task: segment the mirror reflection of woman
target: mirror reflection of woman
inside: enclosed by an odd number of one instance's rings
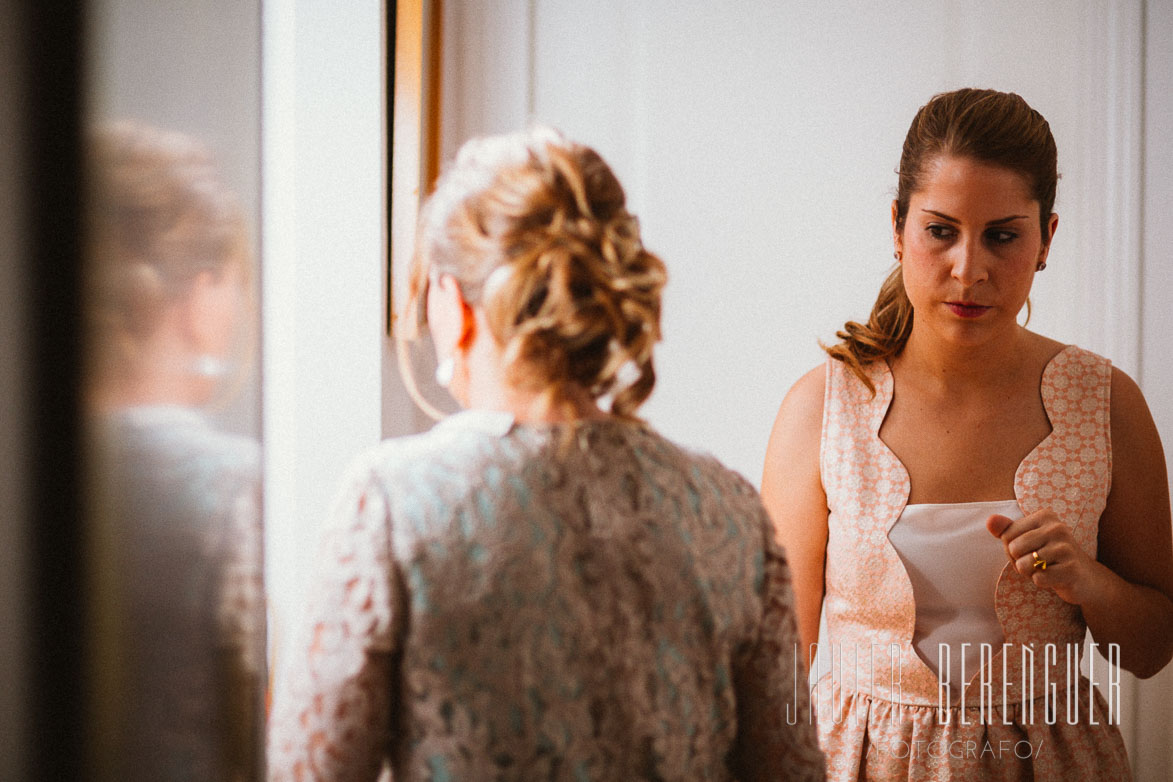
[[[261,580],[259,452],[254,439],[217,430],[209,421],[208,410],[238,377],[248,352],[252,259],[243,211],[221,178],[207,150],[191,137],[130,120],[96,127],[89,146],[89,242],[87,296],[90,365],[86,385],[97,518],[96,544],[111,567],[99,577],[105,687],[101,759],[110,778],[130,780],[245,780],[260,777],[260,697],[263,690],[264,614]]]
[[[828,640],[848,657],[863,648],[860,681],[826,678],[820,686],[820,736],[832,779],[1129,779],[1123,742],[1097,694],[1094,718],[1087,713],[1087,681],[1078,682],[1083,713],[1077,725],[1066,725],[1064,709],[1078,686],[1064,675],[1066,644],[1079,644],[1089,628],[1102,653],[1116,643],[1122,667],[1144,678],[1162,669],[1173,653],[1173,564],[1168,487],[1163,451],[1151,416],[1137,384],[1104,358],[1030,331],[1017,322],[1038,273],[1063,273],[1063,261],[1049,256],[1059,218],[1052,212],[1057,180],[1055,144],[1046,121],[1017,95],[981,90],[962,90],[936,96],[917,113],[905,141],[891,218],[897,267],[885,282],[867,323],[848,323],[825,363],[796,382],[781,405],[768,448],[762,492],[792,564],[803,644]],[[981,643],[992,650],[993,711],[981,720]],[[1059,686],[1059,720],[1049,725],[1042,714],[1045,671]],[[1023,645],[1034,650],[1035,689],[1022,685]],[[1046,672],[1045,644],[1056,644],[1058,662]],[[942,695],[950,698],[949,725],[936,711]],[[830,639],[819,639],[820,610],[825,610]],[[867,659],[870,644],[899,651]],[[1008,696],[1003,708],[1003,663],[1007,664]]]
[[[670,444],[634,416],[655,383],[651,348],[658,339],[663,263],[645,249],[618,180],[597,153],[544,128],[525,134],[476,140],[465,145],[423,210],[411,287],[415,304],[397,323],[402,335],[424,312],[441,368],[439,378],[466,409],[421,436],[388,441],[359,459],[331,515],[301,652],[277,683],[268,762],[276,780],[374,780],[385,761],[398,779],[713,779],[822,779],[823,766],[810,723],[786,724],[786,712],[806,714],[805,674],[793,654],[795,635],[786,567],[757,494],[745,481],[715,462]]]

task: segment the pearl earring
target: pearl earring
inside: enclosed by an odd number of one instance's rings
[[[198,355],[190,362],[190,371],[194,374],[201,377],[211,379],[221,378],[227,375],[231,369],[231,364],[226,360],[210,355]]]
[[[1040,261],[1037,265],[1036,269],[1037,271],[1041,271],[1045,270],[1046,266],[1046,261]]]
[[[455,367],[454,358],[450,356],[440,361],[435,371],[435,379],[438,385],[445,388],[449,387],[454,377]]]

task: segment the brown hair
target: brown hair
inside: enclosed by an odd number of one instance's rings
[[[576,384],[597,400],[609,396],[611,414],[631,419],[654,386],[653,345],[660,337],[660,295],[667,278],[662,261],[642,246],[637,219],[626,209],[625,192],[610,168],[594,149],[569,141],[551,128],[537,127],[523,133],[467,141],[421,211],[406,311],[398,321],[400,356],[422,314],[429,276],[451,274],[458,282],[465,300],[483,307],[492,336],[502,346],[510,383],[543,394],[547,405],[568,405],[568,385]],[[424,410],[434,412],[417,394],[407,361],[401,361],[409,390]]]
[[[1056,145],[1047,121],[1018,94],[967,88],[937,95],[919,109],[906,135],[900,162],[896,203],[896,230],[902,232],[912,196],[919,189],[922,176],[929,164],[941,155],[966,157],[1012,170],[1025,178],[1033,198],[1039,202],[1041,234],[1044,244],[1050,241],[1048,222],[1053,209],[1058,178]],[[824,349],[834,358],[843,362],[874,392],[865,370],[867,364],[900,354],[911,332],[915,313],[904,287],[901,265],[896,265],[885,279],[866,325],[850,320],[836,335],[841,341]]]
[[[243,210],[234,194],[224,186],[210,154],[196,139],[129,120],[105,124],[92,131],[88,147],[88,313],[100,366],[111,367],[135,361],[138,345],[153,333],[167,304],[183,298],[201,272],[219,274],[233,266],[241,271],[248,288],[252,259]]]

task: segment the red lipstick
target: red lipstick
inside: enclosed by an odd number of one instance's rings
[[[992,307],[966,301],[958,302],[946,302],[946,305],[956,316],[967,319],[972,319],[980,317],[988,311],[992,309]]]

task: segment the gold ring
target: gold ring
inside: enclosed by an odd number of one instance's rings
[[[1040,568],[1045,571],[1047,567],[1047,560],[1040,558],[1037,551],[1032,551],[1033,563],[1032,568]]]

